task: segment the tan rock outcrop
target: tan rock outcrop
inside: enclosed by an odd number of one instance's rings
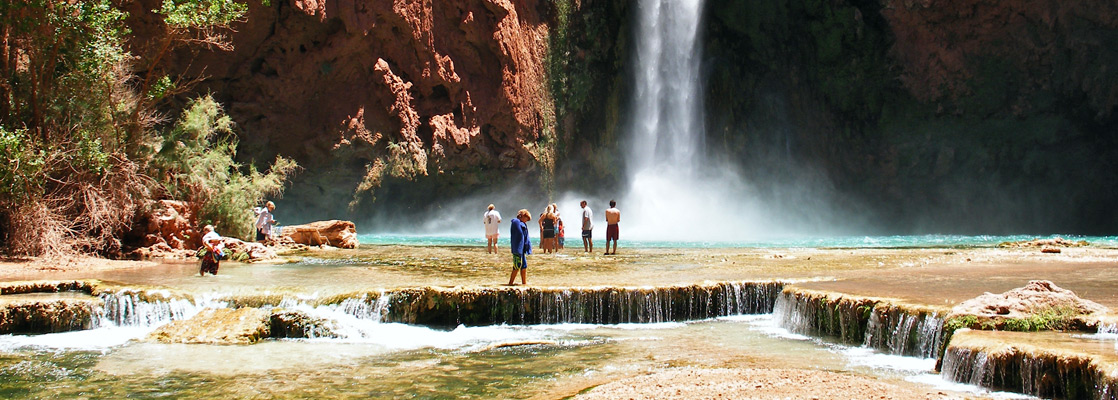
[[[974,315],[982,317],[993,317],[1022,318],[1034,313],[1046,310],[1061,309],[1073,314],[1081,315],[1102,314],[1108,311],[1106,307],[1092,301],[1080,298],[1074,292],[1059,287],[1050,281],[1032,280],[1024,287],[1011,290],[1001,294],[986,293],[973,299],[961,303],[953,308],[952,315]]]
[[[349,221],[335,220],[318,221],[302,225],[284,226],[281,233],[282,237],[289,239],[295,243],[314,246],[327,245],[335,247],[352,249],[359,246],[354,223]]]
[[[270,336],[271,322],[271,313],[255,308],[241,308],[239,309],[207,309],[187,320],[174,321],[159,328],[148,336],[148,340],[163,343],[214,344],[232,345],[237,344],[251,344]]]
[[[158,249],[171,249],[175,250],[190,249],[197,249],[200,245],[201,234],[195,230],[196,222],[196,211],[194,206],[187,202],[174,200],[161,200],[154,203],[149,214],[141,216],[140,221],[145,223],[140,226],[146,229],[143,240],[140,244],[144,247],[153,247],[163,244]]]

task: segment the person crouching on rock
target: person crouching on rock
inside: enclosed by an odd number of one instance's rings
[[[212,225],[206,225],[203,229],[204,234],[202,238],[203,245],[207,251],[202,259],[200,271],[200,276],[204,276],[208,272],[213,275],[217,274],[220,260],[224,255],[224,249],[223,238],[217,233]]]
[[[520,209],[515,219],[511,221],[510,237],[511,243],[511,250],[513,258],[513,266],[512,273],[510,277],[509,285],[513,286],[518,270],[520,274],[522,284],[526,285],[527,255],[532,253],[531,243],[526,222],[530,221],[531,217],[529,211],[525,209]]]

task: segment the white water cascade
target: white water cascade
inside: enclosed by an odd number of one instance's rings
[[[773,233],[771,227],[759,226],[758,206],[739,177],[730,169],[709,165],[704,143],[701,63],[702,59],[701,35],[703,0],[640,0],[638,7],[634,92],[631,101],[628,126],[629,149],[626,158],[630,189],[620,200],[619,208],[623,210],[623,236],[638,239],[723,241],[753,239],[757,232]]]

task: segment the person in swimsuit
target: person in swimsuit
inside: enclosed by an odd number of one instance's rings
[[[619,228],[618,224],[620,219],[620,212],[616,207],[616,201],[612,200],[609,202],[610,208],[605,211],[605,216],[607,224],[606,235],[606,255],[612,254],[616,255],[617,247],[617,242],[619,235]],[[613,240],[613,253],[610,252],[610,241]]]
[[[541,216],[540,222],[541,228],[541,246],[546,254],[555,251],[557,247],[556,242],[556,218],[553,212],[552,206],[548,206],[545,211]]]
[[[565,231],[563,221],[561,217],[556,203],[552,203],[553,214],[555,215],[556,225],[556,246],[554,250],[557,252],[565,247]]]

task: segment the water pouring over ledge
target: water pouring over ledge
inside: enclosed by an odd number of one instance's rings
[[[627,139],[625,157],[629,191],[619,196],[624,237],[641,240],[692,241],[746,241],[772,237],[827,233],[829,206],[815,183],[785,182],[772,186],[765,196],[737,173],[735,164],[719,160],[720,155],[709,153],[705,143],[702,61],[703,0],[645,0],[638,3],[636,43],[633,72],[633,90],[626,127]]]

